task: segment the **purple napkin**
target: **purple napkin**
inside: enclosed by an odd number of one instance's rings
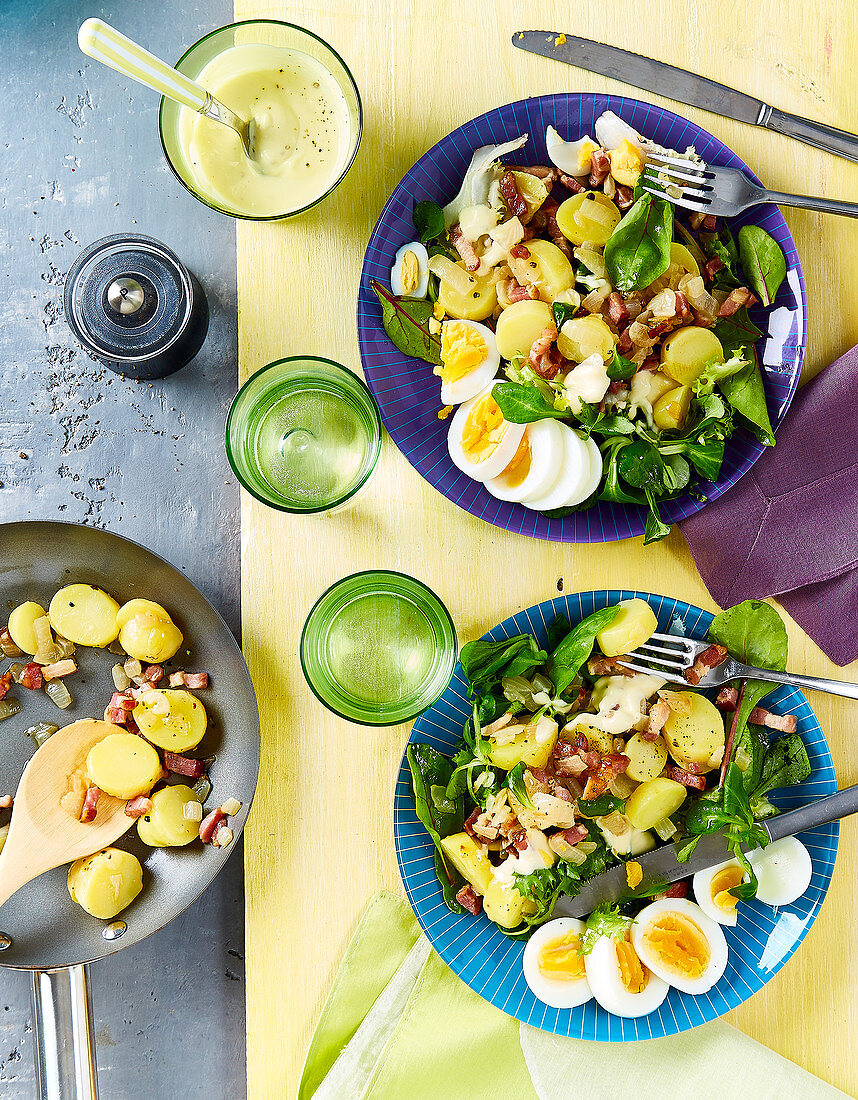
[[[776,447],[770,448],[730,491],[680,524],[702,578],[717,604],[726,608],[744,600],[776,596],[788,612],[834,663],[842,666],[858,658],[858,346],[830,365],[799,391],[778,434]]]

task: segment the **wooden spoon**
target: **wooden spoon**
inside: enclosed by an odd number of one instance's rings
[[[102,793],[97,804],[97,812],[93,821],[85,824],[73,818],[60,804],[61,798],[68,792],[70,775],[84,765],[90,749],[105,737],[119,731],[116,726],[101,720],[82,719],[55,732],[34,755],[25,768],[16,793],[10,826],[0,858],[0,906],[22,886],[48,870],[94,853],[112,844],[134,824],[134,819],[125,814],[126,801]]]

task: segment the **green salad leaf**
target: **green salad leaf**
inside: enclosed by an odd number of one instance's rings
[[[505,420],[519,424],[526,424],[549,418],[566,419],[569,415],[569,409],[558,410],[548,402],[539,390],[532,385],[512,382],[500,382],[493,387],[492,394]]]
[[[524,775],[526,768],[524,762],[520,762],[508,773],[507,780],[507,787],[521,805],[530,810],[534,809],[532,801],[524,782]]]
[[[567,302],[555,301],[552,306],[552,311],[556,329],[560,331],[564,323],[568,320],[574,317],[578,308]]]
[[[383,328],[393,343],[403,354],[422,359],[434,365],[440,365],[441,339],[429,332],[428,323],[434,308],[431,301],[395,296],[376,280],[371,280],[371,286],[381,305]]]
[[[628,211],[614,230],[605,246],[603,255],[611,283],[619,291],[627,293],[647,286],[667,270],[670,260],[670,247],[673,237],[673,207],[669,202],[646,193],[639,198]]]
[[[613,622],[619,612],[619,608],[615,606],[597,610],[585,618],[558,643],[545,661],[548,676],[554,684],[557,694],[561,695],[573,681],[591,654],[598,633]]]
[[[708,251],[711,256],[720,260],[724,266],[715,275],[715,285],[737,287],[742,284],[738,274],[739,260],[739,254],[736,243],[730,230],[725,224],[717,231],[708,242]]]
[[[435,202],[427,200],[415,204],[413,212],[413,223],[421,242],[426,243],[445,233],[446,227],[443,209]]]
[[[585,930],[581,938],[581,953],[585,955],[590,954],[596,943],[601,937],[606,936],[616,939],[623,939],[633,923],[632,919],[622,914],[617,906],[613,906],[606,902],[601,902],[588,917],[585,923]]]
[[[811,766],[803,739],[798,732],[778,737],[774,740],[766,753],[758,783],[749,793],[750,806],[754,817],[758,820],[778,813],[777,809],[766,797],[770,791],[800,783],[811,774]]]
[[[625,800],[608,792],[606,792],[596,798],[588,799],[578,798],[576,803],[579,814],[585,818],[592,819],[610,814],[615,811],[623,812],[625,805]]]
[[[747,308],[743,306],[733,315],[717,319],[711,330],[721,343],[726,359],[741,353],[742,349],[752,348],[762,335],[762,331],[751,321]]]
[[[499,682],[502,676],[524,676],[546,662],[547,653],[537,645],[535,638],[528,634],[523,634],[507,639],[502,639],[496,642],[480,639],[467,643],[460,652],[460,663],[469,682],[469,690],[471,694],[487,690]]]
[[[611,362],[607,364],[606,368],[608,376],[611,381],[623,381],[631,379],[638,370],[638,365],[623,356],[614,348]]]
[[[771,305],[786,275],[787,266],[785,256],[779,244],[761,227],[754,225],[745,225],[738,232],[738,250],[741,264],[750,285],[764,307]]]
[[[440,839],[461,831],[465,817],[464,797],[451,798],[447,790],[453,771],[453,763],[430,745],[423,743],[411,743],[406,750],[406,758],[409,766],[416,814],[435,844],[435,870],[441,886],[445,903],[452,912],[460,913],[464,910],[454,897],[465,881],[450,863],[440,847]]]
[[[763,379],[756,361],[756,355],[752,352],[752,358],[742,369],[719,381],[719,387],[731,405],[758,439],[767,446],[774,446],[775,438],[768,410]]]

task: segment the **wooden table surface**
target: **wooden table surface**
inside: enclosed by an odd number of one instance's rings
[[[621,586],[662,592],[715,610],[679,533],[644,549],[640,539],[604,546],[566,546],[527,540],[478,522],[427,486],[387,438],[371,488],[351,511],[325,518],[291,519],[244,497],[242,592],[244,646],[259,696],[264,736],[259,791],[246,833],[248,1092],[253,1100],[293,1096],[306,1045],[351,933],[367,901],[381,887],[401,892],[391,832],[394,779],[408,728],[358,728],[327,713],[304,686],[297,654],[300,630],[310,606],[325,587],[343,575],[371,566],[401,570],[427,582],[448,605],[463,644],[517,610],[564,591]],[[811,10],[800,0],[689,0],[646,5],[619,0],[610,4],[431,2],[408,0],[236,0],[236,17],[272,16],[302,24],[329,41],[345,57],[362,92],[365,112],[363,143],[349,177],[330,200],[294,223],[238,225],[240,360],[243,377],[276,357],[303,352],[326,355],[360,369],[354,314],[359,271],[367,238],[388,194],[414,161],[438,139],[470,118],[505,102],[542,93],[583,90],[636,94],[624,85],[519,53],[509,45],[513,30],[538,26],[607,41],[699,71],[796,113],[858,130],[858,88],[853,69],[855,10],[834,0],[817,0]],[[728,1017],[734,1025],[844,1090],[858,1094],[858,959],[855,822],[845,823],[831,893],[800,951],[761,993]],[[806,275],[810,313],[806,375],[811,375],[858,341],[858,232],[853,221],[787,210]],[[775,188],[855,198],[858,166],[781,137],[640,93],[713,130]],[[846,702],[815,695],[813,702],[831,745],[841,784],[858,781],[853,756],[855,710]],[[840,673],[790,621],[791,668],[833,677]],[[858,680],[858,665],[844,673]]]

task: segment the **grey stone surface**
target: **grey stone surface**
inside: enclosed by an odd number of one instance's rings
[[[234,227],[230,221],[194,201],[174,179],[163,161],[157,130],[157,97],[84,57],[76,47],[76,29],[86,16],[101,16],[166,59],[176,59],[192,41],[233,17],[229,0],[102,3],[97,0],[1,0],[0,10],[0,85],[3,89],[0,176],[0,521],[51,517],[99,525],[136,539],[181,567],[237,630],[240,556],[237,487],[224,458],[222,439],[226,411],[236,388],[237,356]],[[101,1100],[172,1097],[237,1097],[245,1096],[242,861],[240,848],[212,888],[180,918],[148,940],[92,966]],[[82,247],[101,236],[125,231],[148,234],[171,246],[198,277],[207,291],[212,317],[207,342],[195,362],[176,375],[152,384],[123,381],[75,346],[62,315],[63,277]],[[0,968],[0,1099],[28,1100],[35,1095],[28,975]]]

